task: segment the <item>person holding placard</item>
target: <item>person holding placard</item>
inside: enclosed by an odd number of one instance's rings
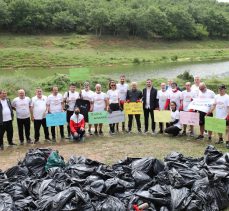
[[[205,83],[203,82],[202,81],[199,85],[198,99],[213,99],[215,98],[215,94],[212,90],[208,89],[207,88]],[[195,139],[198,140],[203,140],[204,136],[205,126],[205,116],[211,116],[212,118],[213,114],[212,113],[208,111],[209,112],[198,111],[200,115],[200,124],[199,122],[200,128],[200,135]],[[212,137],[212,132],[210,131],[208,131],[208,140],[211,141]]]
[[[219,95],[218,93],[215,97],[215,100],[213,105],[210,111],[211,114],[215,109],[215,117],[221,119],[226,119],[227,121],[227,126],[229,126],[229,95],[227,94],[226,93],[226,87],[223,83],[221,86],[220,84],[218,91],[219,89]],[[224,142],[223,138],[223,134],[221,133],[219,133],[219,140],[215,143],[217,144],[221,144]],[[229,132],[228,135],[226,143],[226,147],[229,148]]]
[[[144,117],[145,129],[144,133],[147,133],[148,131],[149,117],[149,113],[151,117],[151,125],[152,133],[154,136],[155,132],[155,127],[156,125],[154,121],[154,110],[158,110],[159,108],[157,96],[157,89],[155,89],[152,85],[152,81],[151,79],[147,79],[146,84],[146,88],[143,89],[143,95],[142,99],[143,105]]]
[[[127,93],[127,103],[132,102],[141,102],[142,97],[142,93],[141,91],[137,89],[137,84],[136,82],[132,82],[131,85],[131,90],[128,90]],[[128,114],[128,133],[131,133],[132,127],[133,117],[134,115],[136,120],[138,132],[141,133],[142,131],[141,132],[141,127],[140,114],[134,114],[136,115]]]
[[[28,144],[32,143],[32,141],[30,137],[30,123],[31,105],[31,100],[29,97],[25,96],[25,92],[23,89],[19,89],[21,90],[18,90],[18,97],[15,98],[12,102],[12,106],[14,110],[16,110],[17,121],[19,138],[20,144],[23,145],[24,143],[24,129],[27,142]]]
[[[108,112],[112,113],[114,111],[119,111],[120,109],[120,102],[119,93],[117,89],[116,90],[116,85],[115,81],[111,80],[109,83],[109,90],[107,92],[108,104],[109,102]],[[110,134],[113,135],[115,134],[115,123],[111,124],[109,124],[110,128]],[[116,123],[117,127],[118,129],[118,123]]]
[[[104,92],[101,91],[101,86],[100,84],[96,84],[95,88],[95,92],[92,99],[93,102],[92,107],[92,111],[95,112],[106,111],[108,107],[108,103],[107,96]],[[103,131],[102,130],[103,124],[95,124],[95,130],[94,134],[96,135],[100,134],[98,135],[103,135]],[[99,126],[99,131],[98,129]]]
[[[165,83],[161,83],[161,90],[158,90],[157,94],[157,98],[159,102],[158,101],[159,105],[159,110],[161,110],[159,111],[164,110],[165,104],[168,98],[168,92],[166,90],[166,85]],[[163,134],[163,122],[159,122],[159,126],[160,130],[159,133],[162,134]]]
[[[177,136],[182,129],[182,124],[181,126],[180,119],[179,110],[177,110],[177,107],[176,102],[172,101],[170,104],[171,116],[172,121],[168,124],[171,125],[165,129],[165,133],[172,134],[173,136]]]
[[[90,83],[86,81],[84,84],[84,88],[85,89],[81,90],[80,94],[80,98],[84,100],[88,100],[90,103],[90,111],[92,111],[92,107],[93,101],[94,92],[90,90]],[[92,134],[91,128],[93,126],[90,124],[88,124],[88,132],[91,136]],[[87,119],[89,118],[84,117]]]
[[[47,106],[46,107],[47,101],[47,97],[42,94],[42,89],[40,88],[36,88],[36,97],[35,95],[32,99],[31,108],[31,118],[34,123],[34,133],[35,143],[39,142],[40,134],[40,129],[41,125],[42,125],[44,132],[46,141],[50,141],[48,128],[46,124],[46,120]]]
[[[125,75],[121,75],[120,78],[120,83],[116,84],[117,89],[119,93],[120,101],[120,106],[123,111],[124,108],[124,104],[126,101],[127,91],[129,87],[127,83],[125,83],[126,80]],[[122,125],[122,131],[125,132],[125,122],[123,122]]]
[[[186,90],[182,91],[182,97],[180,110],[182,110],[186,112],[190,111],[189,110],[188,107],[191,102],[195,96],[194,92],[192,92],[191,88],[191,84],[190,82],[186,82],[185,85]],[[193,125],[190,125],[190,136],[194,137],[194,129]],[[186,133],[187,125],[183,125],[183,131],[182,135],[186,135]]]
[[[199,76],[197,74],[194,78],[194,83],[191,87],[191,90],[194,94],[194,98],[198,97],[199,90],[199,86],[201,82],[201,80]]]
[[[76,86],[73,82],[69,87],[69,91],[64,93],[63,99],[65,103],[65,107],[67,119],[68,126],[67,124],[68,135],[68,139],[70,139],[71,134],[70,129],[70,119],[71,117],[74,113],[74,109],[76,102],[77,99],[79,99],[79,94],[76,90]]]
[[[70,118],[70,129],[73,139],[74,140],[79,141],[77,140],[83,141],[83,139],[85,132],[85,122],[84,117],[81,113],[80,115],[80,109],[77,107],[76,107],[73,114]]]
[[[7,92],[4,90],[0,90],[0,150],[3,150],[4,148],[4,142],[3,140],[5,132],[7,133],[7,139],[9,146],[13,146],[16,145],[13,141],[13,111],[10,100],[7,97]]]
[[[64,107],[63,98],[62,94],[58,93],[58,87],[54,86],[52,89],[52,94],[49,95],[47,99],[47,107],[48,113],[52,113],[64,112]],[[55,142],[56,141],[56,137],[55,126],[51,126],[52,140],[53,141]],[[63,139],[65,138],[64,133],[64,126],[62,125],[59,126],[60,131],[61,139]]]

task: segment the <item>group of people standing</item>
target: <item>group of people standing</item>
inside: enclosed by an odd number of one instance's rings
[[[146,79],[146,86],[141,92],[136,82],[132,82],[130,89],[126,81],[125,76],[121,74],[119,84],[112,80],[109,83],[109,89],[106,93],[102,91],[101,84],[96,84],[95,91],[91,91],[89,82],[84,82],[84,89],[78,92],[74,83],[70,84],[69,90],[62,95],[58,91],[58,87],[54,86],[49,96],[44,96],[41,88],[36,88],[36,95],[31,99],[28,97],[23,89],[18,90],[18,96],[12,102],[8,99],[6,90],[0,90],[0,149],[4,149],[3,137],[6,131],[9,145],[16,145],[13,141],[13,123],[14,109],[16,113],[19,141],[23,146],[25,138],[27,143],[33,143],[30,137],[30,126],[32,120],[34,123],[34,143],[38,143],[40,138],[40,128],[43,127],[45,140],[56,142],[56,129],[53,125],[51,128],[51,139],[50,137],[49,130],[46,124],[46,114],[51,113],[66,112],[67,122],[67,138],[64,134],[64,126],[59,126],[59,130],[61,139],[70,138],[82,140],[85,134],[85,125],[88,120],[88,115],[83,115],[76,103],[78,98],[88,101],[88,112],[93,112],[106,111],[110,112],[124,110],[124,103],[136,102],[137,103],[142,103],[144,116],[144,133],[148,133],[150,128],[153,135],[157,133],[168,133],[177,136],[183,128],[182,135],[187,135],[187,126],[180,123],[179,111],[200,112],[200,135],[195,139],[200,140],[204,139],[205,127],[205,116],[213,116],[213,111],[216,110],[216,117],[222,119],[226,119],[228,125],[229,119],[229,97],[226,93],[226,85],[219,85],[219,94],[215,95],[215,93],[207,88],[197,75],[192,86],[191,82],[185,82],[185,90],[182,91],[175,82],[168,80],[168,83],[161,83],[160,91],[153,87],[152,80]],[[214,99],[214,103],[208,113],[200,111],[192,111],[188,109],[188,106],[194,98],[209,99]],[[159,123],[159,131],[156,132],[156,124],[154,120],[154,110],[171,110],[171,122],[166,123],[165,128],[163,122]],[[135,115],[128,115],[128,124],[127,129],[123,121],[121,127],[123,132],[131,133],[134,117],[136,121],[138,133],[142,133],[141,120],[141,114]],[[94,135],[103,135],[103,124],[95,124],[93,129],[91,124],[88,124],[88,134],[93,136],[92,129],[94,130]],[[113,135],[119,131],[119,123],[110,125],[110,134]],[[189,126],[189,135],[194,137],[194,126]],[[223,138],[223,134],[219,134],[219,140],[215,143],[220,144],[224,142]],[[212,132],[208,130],[208,140],[212,140]],[[229,147],[229,133],[227,136],[226,146]],[[149,127],[149,116],[151,119],[151,124]]]

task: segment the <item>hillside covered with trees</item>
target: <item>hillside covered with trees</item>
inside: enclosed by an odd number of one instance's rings
[[[136,36],[146,38],[157,37],[165,39],[201,39],[207,37],[214,37],[221,38],[229,36],[229,4],[223,3],[219,3],[215,0],[0,0],[0,29],[2,32],[25,33],[33,34],[42,33],[52,33],[73,32],[81,34],[93,33],[98,36],[107,35]]]

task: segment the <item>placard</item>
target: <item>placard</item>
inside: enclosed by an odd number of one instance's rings
[[[160,110],[154,110],[154,122],[171,122],[171,111],[167,110],[163,110],[159,111]]]
[[[180,114],[180,120],[181,124],[190,125],[199,125],[199,113],[197,112],[187,112],[181,111]]]
[[[220,119],[212,117],[205,116],[205,130],[211,131],[219,133],[225,133],[226,131],[226,120],[222,119]]]
[[[191,110],[189,109],[200,111],[207,113],[211,110],[210,109],[214,102],[214,99],[209,98],[205,99],[202,99],[194,98],[192,102],[189,104],[188,109]]]
[[[124,108],[125,114],[143,114],[143,106],[142,102],[137,102],[139,103],[133,102],[129,102],[131,103],[124,103]]]
[[[125,120],[125,113],[122,111],[113,111],[112,113],[108,113],[108,120],[109,124],[117,123],[122,122],[126,121]]]
[[[48,114],[46,116],[46,123],[47,127],[53,126],[57,126],[64,125],[67,123],[66,117],[66,113],[64,112],[60,112],[56,113]]]
[[[69,74],[70,80],[71,82],[80,81],[88,80],[88,79],[90,76],[90,72],[89,68],[72,68],[70,69],[69,70]]]
[[[100,112],[89,112],[88,114],[89,120],[89,124],[104,124],[108,123],[108,112],[106,111],[102,111]]]

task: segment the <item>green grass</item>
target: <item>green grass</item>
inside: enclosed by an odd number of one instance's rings
[[[228,59],[229,57],[229,41],[225,40],[190,41],[182,41],[178,42],[174,41],[154,41],[137,39],[126,39],[106,37],[100,38],[88,35],[77,35],[73,34],[67,35],[41,35],[27,36],[19,35],[1,34],[0,39],[0,67],[5,67],[9,68],[16,67],[39,67],[74,66],[92,66],[110,64],[129,64],[135,61],[153,63],[168,63],[173,62],[198,61]]]

